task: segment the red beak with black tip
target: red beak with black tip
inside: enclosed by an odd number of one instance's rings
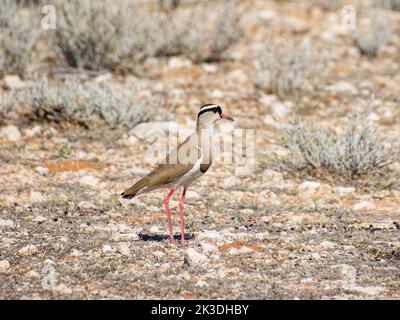
[[[223,119],[229,120],[230,121],[234,121],[234,119],[233,118],[229,116],[224,113],[221,113],[220,117]]]

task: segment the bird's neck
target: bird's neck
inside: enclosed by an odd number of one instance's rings
[[[212,159],[213,142],[214,132],[214,126],[213,124],[205,127],[197,127],[196,131],[198,139],[198,146],[201,150],[203,159],[202,163],[210,163]]]

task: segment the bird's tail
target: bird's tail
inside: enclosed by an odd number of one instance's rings
[[[127,199],[131,199],[133,198],[144,191],[143,189],[146,187],[147,183],[147,179],[142,179],[136,183],[128,189],[121,193],[122,198]]]

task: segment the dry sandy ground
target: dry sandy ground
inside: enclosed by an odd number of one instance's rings
[[[400,41],[398,36],[373,59],[361,56],[341,28],[338,13],[312,10],[302,2],[252,1],[253,5],[244,15],[243,22],[246,26],[246,36],[233,50],[236,59],[215,64],[193,65],[180,58],[151,62],[158,75],[147,82],[150,90],[163,92],[169,99],[166,107],[181,125],[191,128],[200,104],[212,102],[221,104],[236,120],[235,127],[255,129],[255,164],[253,173],[246,177],[233,176],[235,165],[214,165],[190,190],[186,204],[187,247],[168,243],[166,217],[163,206],[164,191],[143,195],[130,203],[119,200],[119,193],[152,168],[146,160],[146,141],[140,138],[142,132],[163,125],[149,124],[134,130],[98,128],[88,130],[71,124],[31,123],[11,123],[1,128],[0,153],[0,298],[127,299],[181,298],[326,299],[400,299],[400,220],[399,216],[400,190],[397,181],[399,163],[393,163],[385,172],[351,183],[323,175],[282,171],[272,164],[273,157],[289,154],[280,144],[282,134],[270,115],[295,113],[331,126],[344,124],[346,112],[362,107],[360,100],[373,92],[379,101],[371,111],[375,125],[398,136],[399,100]],[[282,103],[259,91],[253,86],[253,53],[273,35],[282,34],[293,37],[309,35],[321,46],[332,52],[329,68],[333,71],[325,86],[345,81],[346,85]],[[171,203],[175,233],[179,235],[178,194]],[[67,144],[72,152],[60,159],[58,149]]]

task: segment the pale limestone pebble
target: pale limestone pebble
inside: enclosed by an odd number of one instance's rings
[[[165,255],[165,253],[161,251],[157,250],[155,251],[153,251],[152,254],[156,257],[160,259],[164,257]]]
[[[279,18],[279,15],[275,10],[265,9],[264,10],[258,11],[257,14],[258,17],[265,22],[271,22],[274,20]]]
[[[195,284],[195,286],[202,288],[204,287],[208,287],[208,283],[202,280],[198,280]]]
[[[112,245],[105,244],[104,246],[103,244],[102,251],[104,253],[111,253],[113,250],[111,246]]]
[[[356,87],[352,84],[348,82],[344,81],[340,81],[335,84],[331,85],[327,87],[327,90],[336,93],[350,95],[354,96],[357,95],[358,92]]]
[[[373,296],[381,293],[385,291],[386,289],[385,287],[373,286],[369,286],[365,287],[356,285],[354,286],[350,286],[348,289],[356,291],[364,294]]]
[[[342,196],[348,194],[352,194],[356,192],[356,189],[353,187],[346,187],[338,186],[333,188],[334,193],[340,196]]]
[[[79,183],[83,185],[89,186],[94,188],[95,187],[99,186],[100,181],[99,178],[92,176],[84,176],[79,179]]]
[[[160,233],[164,231],[160,230],[160,227],[156,225],[151,227],[150,228],[150,232],[155,234],[159,234]]]
[[[332,249],[336,247],[336,243],[333,242],[328,240],[325,240],[321,242],[320,245],[322,248],[327,249]]]
[[[34,126],[30,128],[28,128],[23,131],[25,136],[29,138],[33,137],[40,134],[42,130],[41,126],[37,125]]]
[[[47,220],[48,219],[40,215],[37,216],[32,219],[33,222],[41,223]]]
[[[253,215],[255,213],[253,209],[247,208],[243,208],[245,209],[241,209],[240,212],[241,214],[248,215]]]
[[[319,182],[310,181],[306,181],[304,182],[298,186],[298,196],[302,198],[307,198],[313,196],[321,185]]]
[[[355,204],[354,203],[353,210],[356,211],[365,211],[374,210],[376,209],[376,205],[373,202],[369,201],[362,201]]]
[[[203,63],[201,65],[204,70],[209,73],[216,73],[218,70],[219,69],[217,64]],[[199,103],[200,102],[196,102],[195,105],[198,105]]]
[[[14,226],[14,222],[10,219],[1,219],[0,217],[0,228],[7,228],[12,227]]]
[[[74,257],[78,257],[82,256],[82,252],[77,249],[72,249],[71,254],[70,252],[70,256]]]
[[[12,125],[10,125],[0,128],[0,140],[7,140],[13,142],[15,142],[21,139],[21,134],[19,130],[16,126]]]
[[[3,78],[3,87],[6,89],[20,89],[26,86],[25,85],[25,84],[18,75],[5,75]]]
[[[215,230],[204,230],[197,234],[196,235],[196,239],[200,240],[198,241],[207,240],[214,240],[218,241],[223,239],[223,237],[220,232],[219,232]]]
[[[130,246],[129,243],[123,242],[119,243],[116,246],[117,251],[123,255],[128,256],[131,254]]]
[[[28,256],[36,254],[38,252],[38,248],[34,245],[30,244],[27,245],[22,247],[19,251],[20,254],[24,256]]]
[[[171,57],[168,61],[168,68],[173,69],[177,69],[186,68],[192,66],[192,61],[189,59],[184,57],[178,56],[174,57]]]
[[[41,202],[45,202],[47,199],[47,197],[40,192],[31,191],[30,194],[30,201],[34,203]]]
[[[188,190],[186,193],[186,198],[189,199],[196,199],[196,200],[201,198],[199,194],[198,193],[194,191]]]
[[[201,245],[202,249],[204,253],[209,254],[218,252],[218,248],[215,246],[211,244],[206,242],[202,242]]]
[[[226,76],[227,80],[230,81],[231,81],[236,84],[238,83],[242,83],[249,82],[249,78],[247,74],[242,70],[244,69],[237,69],[230,71]]]
[[[40,278],[40,274],[36,271],[35,270],[31,270],[26,273],[25,274],[26,277],[36,279]]]
[[[213,90],[208,93],[208,96],[211,98],[217,99],[220,99],[224,98],[227,94],[227,92],[222,91],[218,89],[215,89]]]
[[[96,206],[93,204],[89,202],[85,201],[80,201],[77,206],[80,209],[96,209]]]
[[[3,272],[10,268],[10,264],[8,260],[4,259],[5,260],[0,260],[0,272]]]
[[[43,175],[47,175],[49,171],[48,168],[40,166],[36,166],[38,167],[35,167],[35,171],[40,174]]]
[[[189,265],[190,266],[203,266],[207,264],[208,260],[206,256],[204,254],[200,253],[193,248],[190,248],[185,251],[184,259],[185,263]]]

